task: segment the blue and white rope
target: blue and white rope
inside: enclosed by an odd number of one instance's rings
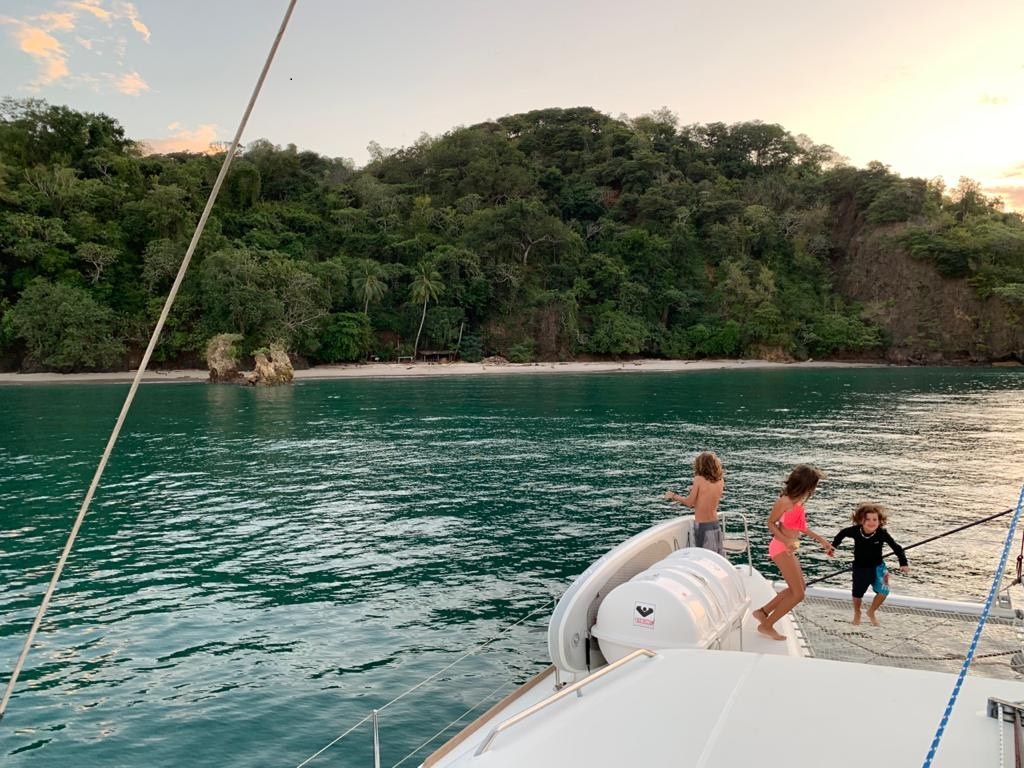
[[[931,768],[935,756],[970,665],[972,661],[988,616],[1000,585],[1024,502],[1024,486],[1022,486],[1016,509],[1012,518],[1000,560],[986,601],[982,611],[972,640],[948,702],[924,762],[922,768]]]

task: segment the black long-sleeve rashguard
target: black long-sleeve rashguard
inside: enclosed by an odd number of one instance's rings
[[[837,547],[846,537],[854,540],[854,567],[876,567],[883,563],[883,545],[888,544],[896,555],[901,566],[908,566],[908,561],[903,548],[895,542],[886,529],[880,526],[873,534],[865,534],[860,525],[855,525],[839,530],[832,542],[833,547]]]

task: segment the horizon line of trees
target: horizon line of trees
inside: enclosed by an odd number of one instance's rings
[[[966,179],[949,191],[940,182],[900,177],[878,162],[860,170],[844,165],[832,149],[763,122],[681,126],[667,109],[626,121],[585,108],[539,110],[447,132],[395,151],[371,145],[372,160],[366,167],[257,139],[236,156],[154,356],[156,364],[198,364],[211,336],[240,333],[244,352],[276,342],[312,364],[398,357],[426,348],[455,349],[468,361],[498,353],[515,361],[610,356],[700,357],[882,355],[888,343],[884,332],[833,288],[833,264],[843,253],[842,229],[852,221],[869,227],[892,226],[901,246],[948,277],[968,279],[980,297],[997,296],[1018,310],[1024,307],[1024,223]],[[224,155],[145,155],[114,118],[31,101],[0,101],[0,368],[67,371],[124,368],[138,363]]]

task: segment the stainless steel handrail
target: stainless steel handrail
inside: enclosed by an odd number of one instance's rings
[[[746,515],[740,512],[723,512],[719,515],[721,519],[730,516],[735,516],[740,518],[743,522],[744,534],[748,558],[748,563],[749,573],[753,574],[752,552],[751,547],[748,521]],[[726,531],[723,528],[723,539]]]
[[[516,724],[572,693],[577,692],[590,683],[641,656],[645,656],[651,658],[657,656],[656,652],[641,648],[614,662],[585,678],[562,689],[543,700],[532,705],[494,727],[475,752],[475,757],[483,754],[489,747],[494,739],[499,733]]]

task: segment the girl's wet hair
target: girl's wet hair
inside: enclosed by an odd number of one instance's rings
[[[852,522],[858,525],[862,525],[866,519],[867,515],[872,513],[877,514],[880,526],[885,526],[887,522],[887,513],[884,507],[878,504],[872,503],[861,503],[851,515]]]
[[[785,483],[782,494],[793,499],[805,499],[812,494],[820,480],[824,477],[824,473],[816,467],[806,464],[800,464],[793,469]]]
[[[723,475],[723,468],[721,462],[715,453],[706,451],[699,454],[694,461],[694,472],[695,476],[701,476],[712,482],[716,482],[722,479]]]

